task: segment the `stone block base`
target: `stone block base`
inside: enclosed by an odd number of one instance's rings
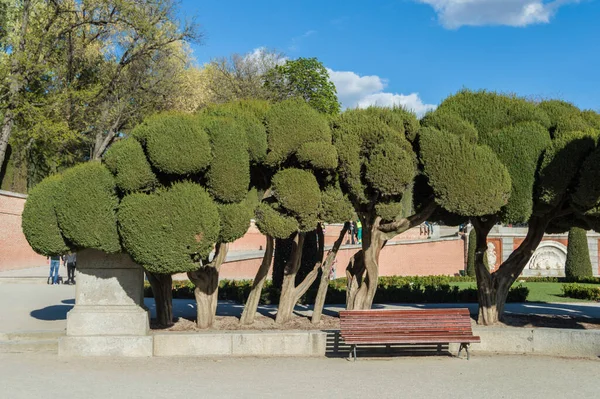
[[[59,356],[106,356],[129,357],[151,357],[153,353],[153,341],[152,336],[90,336],[82,337],[67,336],[59,339],[59,343],[58,350]]]
[[[147,311],[138,306],[76,306],[67,314],[67,336],[127,335],[137,335],[142,336],[147,335],[149,327],[149,316]]]
[[[203,333],[162,333],[154,334],[154,356],[196,356],[201,357],[230,356],[241,357],[245,356],[264,357],[314,357],[325,356],[326,346],[326,333],[319,331],[302,332],[296,331],[278,331],[272,332],[245,331],[241,332]]]

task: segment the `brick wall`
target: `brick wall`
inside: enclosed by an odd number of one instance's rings
[[[46,258],[37,254],[31,249],[22,232],[21,225],[21,216],[25,202],[25,196],[18,194],[0,191],[0,271],[41,266],[46,265]]]

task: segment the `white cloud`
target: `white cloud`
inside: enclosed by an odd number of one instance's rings
[[[368,95],[362,98],[358,103],[358,108],[365,108],[371,106],[391,107],[392,106],[401,106],[416,113],[420,117],[429,111],[434,110],[437,106],[430,104],[424,104],[417,93],[413,93],[408,95],[390,93],[385,92]]]
[[[427,4],[434,8],[441,24],[447,28],[453,29],[466,25],[472,26],[495,25],[502,25],[522,27],[532,24],[548,23],[561,6],[568,3],[577,3],[581,0],[554,0],[550,1],[544,0],[413,0],[422,3]]]
[[[424,104],[417,93],[412,93],[407,95],[383,91],[387,85],[387,81],[376,75],[362,76],[350,71],[336,71],[328,69],[331,81],[335,84],[339,100],[344,108],[352,108],[356,107],[363,108],[374,105],[379,106],[390,107],[396,105],[414,111],[419,117],[428,111],[436,108],[436,105]]]

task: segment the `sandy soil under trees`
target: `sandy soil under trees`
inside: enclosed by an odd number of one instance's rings
[[[276,324],[273,318],[258,313],[253,324],[244,326],[240,325],[238,317],[232,316],[217,316],[215,324],[209,331],[248,330],[335,330],[340,328],[339,318],[330,316],[323,315],[321,323],[313,325],[308,317],[304,316],[295,316],[290,322],[280,325]],[[516,315],[510,314],[505,316],[504,323],[499,323],[497,327],[514,327],[529,328],[540,327],[555,328],[578,329],[600,329],[600,320],[593,320],[568,316],[550,315]],[[152,324],[152,328],[158,331],[207,331],[200,329],[196,326],[195,320],[190,320],[183,318],[179,318],[173,326],[167,329],[158,329],[156,325]],[[477,325],[474,319],[472,321],[473,326]]]

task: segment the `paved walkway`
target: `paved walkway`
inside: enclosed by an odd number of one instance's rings
[[[469,361],[443,356],[382,358],[352,362],[337,358],[313,358],[301,359],[283,358],[261,359],[252,358],[232,359],[164,358],[135,359],[117,358],[60,358],[55,355],[30,354],[0,355],[0,382],[2,397],[16,399],[44,398],[79,399],[109,398],[113,399],[182,398],[200,397],[205,398],[329,398],[513,398],[556,398],[575,397],[579,399],[598,397],[600,361],[554,358],[534,356],[475,356]]]
[[[0,314],[0,332],[45,331],[63,331],[66,327],[66,314],[74,306],[75,286],[62,285],[54,286],[42,284],[0,284]],[[506,304],[506,312],[522,314],[544,314],[567,315],[595,319],[600,319],[600,304],[592,303],[544,304],[539,303]],[[425,305],[411,304],[388,304],[374,306],[389,309],[468,307],[474,314],[477,310],[477,304],[429,304]],[[195,318],[196,314],[195,300],[174,299],[174,315],[178,317]],[[242,305],[232,302],[220,301],[217,312],[220,315],[227,315],[240,316],[243,309]],[[324,314],[336,315],[338,311],[343,309],[343,305],[327,305]],[[276,314],[276,306],[261,306],[258,310],[264,314]],[[147,298],[145,303],[154,317],[155,311],[154,300]],[[307,315],[311,314],[311,307],[298,306],[296,311]]]

